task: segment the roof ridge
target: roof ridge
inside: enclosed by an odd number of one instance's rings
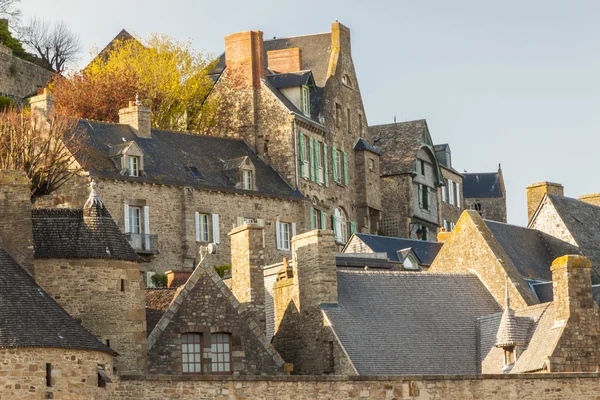
[[[279,40],[284,40],[288,39],[304,37],[320,35],[327,35],[327,34],[331,35],[331,32],[319,32],[321,33],[316,33],[303,35],[299,35],[283,37],[281,38],[275,37],[272,39],[267,39],[263,41],[266,42],[267,42]]]
[[[355,268],[350,269],[345,267],[338,267],[337,271],[341,273],[359,275],[379,275],[408,276],[432,276],[436,277],[441,276],[459,276],[477,278],[477,276],[473,274],[467,273],[436,272],[414,271],[383,270],[358,270]]]
[[[420,119],[418,119],[405,121],[389,123],[385,124],[381,124],[373,125],[368,126],[368,128],[371,128],[385,126],[397,125],[410,123],[417,122],[422,122],[420,121],[426,122],[426,119],[424,118]]]

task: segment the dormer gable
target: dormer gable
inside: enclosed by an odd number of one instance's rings
[[[421,262],[420,260],[412,248],[406,248],[397,251],[398,258],[401,260],[404,269],[411,270],[421,270],[420,266]]]
[[[256,168],[254,164],[248,156],[241,157],[224,161],[224,165],[223,169],[230,181],[234,183],[236,189],[256,191],[257,190],[256,179]]]
[[[279,90],[296,108],[306,116],[310,118],[311,112],[311,94],[316,91],[316,86],[312,72],[313,71],[298,71],[298,72],[278,74],[271,75],[267,77],[268,81],[274,88]]]
[[[119,170],[121,175],[134,177],[145,176],[144,169],[144,156],[143,152],[135,141],[128,141],[112,147],[109,156],[113,161]]]

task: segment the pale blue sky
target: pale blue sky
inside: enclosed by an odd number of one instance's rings
[[[223,37],[231,33],[252,29],[264,31],[265,38],[291,36],[328,31],[333,20],[338,19],[351,29],[354,59],[369,124],[391,123],[395,114],[399,121],[426,118],[434,141],[451,145],[454,167],[460,171],[494,171],[501,161],[507,186],[509,223],[526,224],[525,185],[544,180],[562,183],[568,196],[577,197],[584,193],[600,192],[600,184],[592,173],[598,170],[595,151],[600,148],[600,78],[600,2],[596,1],[354,1],[240,1],[148,0],[144,1],[22,0],[21,6],[26,18],[35,14],[51,20],[62,18],[80,36],[86,52],[94,44],[101,48],[123,28],[142,36],[155,32],[167,34],[181,40],[192,39],[195,47],[217,54],[223,50]]]

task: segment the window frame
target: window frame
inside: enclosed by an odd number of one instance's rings
[[[217,332],[211,334],[211,371],[213,375],[231,375],[233,372],[232,347],[232,334],[227,332]],[[220,364],[228,365],[229,369],[228,370],[218,371],[215,370],[215,365],[219,366]],[[223,345],[223,351],[218,351],[218,346]],[[227,341],[218,341],[219,338],[227,338]],[[219,361],[219,355],[223,355],[223,361]],[[227,351],[225,351],[225,347],[227,347]],[[225,360],[226,357],[229,360]],[[216,347],[216,351],[214,350]]]
[[[336,173],[333,175],[337,177],[336,182],[337,183],[341,183],[342,181],[342,165],[341,154],[342,152],[336,148],[334,151],[335,152],[334,163],[333,167],[335,171],[334,172]]]
[[[209,242],[210,240],[209,218],[209,214],[203,213],[198,213],[198,240],[196,241],[205,242]],[[205,219],[205,221],[202,220]]]
[[[421,159],[422,160],[418,160],[420,161],[420,165],[421,175],[424,176],[426,175],[425,161]]]
[[[142,234],[142,224],[143,220],[142,207],[138,206],[134,206],[130,205],[129,208],[129,233],[138,234]],[[136,226],[134,222],[137,216],[137,232],[134,228]],[[138,216],[134,215],[137,213]]]
[[[180,358],[182,374],[187,375],[195,375],[202,374],[203,358],[202,360],[203,348],[203,337],[202,333],[192,332],[181,333],[181,344],[180,348],[181,354],[181,360]],[[187,339],[191,337],[194,338],[198,338],[198,343],[194,340],[190,341],[186,340],[184,344],[184,338]],[[191,352],[187,351],[189,345],[194,345],[193,350],[195,350]],[[194,365],[194,371],[189,372],[189,364]],[[194,356],[192,361],[190,363],[189,358],[190,354]],[[186,373],[185,368],[186,364],[188,366],[188,370]],[[195,371],[199,363],[199,371]],[[199,356],[199,361],[196,361],[196,356]],[[196,351],[196,345],[198,345],[198,351]],[[184,345],[186,346],[184,349]]]
[[[344,244],[348,241],[348,222],[344,212],[337,206],[334,210],[333,219],[335,230],[334,228],[335,238],[336,242]]]
[[[248,169],[243,169],[242,172],[242,186],[243,190],[254,190],[254,185],[253,178],[254,180],[253,171],[249,169]]]
[[[308,86],[304,85],[301,88],[301,103],[302,111],[305,115],[309,116],[311,111],[310,108],[310,90]]]
[[[133,177],[139,177],[140,158],[139,156],[135,156],[129,155],[128,158],[128,176]]]
[[[279,230],[279,239],[280,237],[279,250],[290,251],[291,247],[291,223],[287,222],[282,222],[280,221],[278,226]]]

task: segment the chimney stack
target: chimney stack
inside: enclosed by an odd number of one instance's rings
[[[164,272],[167,277],[167,288],[177,288],[180,286],[185,284],[190,277],[193,271],[178,271],[171,270]]]
[[[594,193],[596,194],[591,194],[583,195],[579,197],[579,200],[593,205],[600,206],[600,193]]]
[[[54,108],[55,102],[54,96],[49,92],[47,88],[44,88],[43,92],[36,96],[30,98],[29,102],[31,110],[31,114],[36,125],[44,129],[49,129],[49,119],[53,116],[54,112]]]
[[[233,34],[225,37],[226,71],[228,79],[231,83],[234,89],[248,89],[253,88],[258,90],[261,86],[261,79],[266,78],[266,72],[264,60],[264,54],[263,31],[247,31]]]
[[[297,72],[301,70],[301,53],[300,48],[292,48],[268,51],[267,53],[268,61],[268,69],[269,69],[277,73],[286,73]]]
[[[589,259],[580,255],[565,255],[554,260],[551,267],[553,284],[553,299],[555,306],[555,324],[564,324],[569,318],[573,318],[573,323],[578,324],[585,320],[584,314],[588,311],[593,311],[595,304],[592,296],[591,263]]]
[[[532,184],[526,187],[527,198],[528,216],[528,222],[530,222],[533,216],[541,202],[545,194],[550,194],[555,195],[564,196],[564,188],[561,184],[549,182],[542,182],[538,183]]]
[[[119,110],[119,123],[122,124],[131,126],[138,137],[143,138],[151,138],[151,114],[149,108],[142,105],[140,101],[136,100],[137,101],[130,101],[128,107]]]

